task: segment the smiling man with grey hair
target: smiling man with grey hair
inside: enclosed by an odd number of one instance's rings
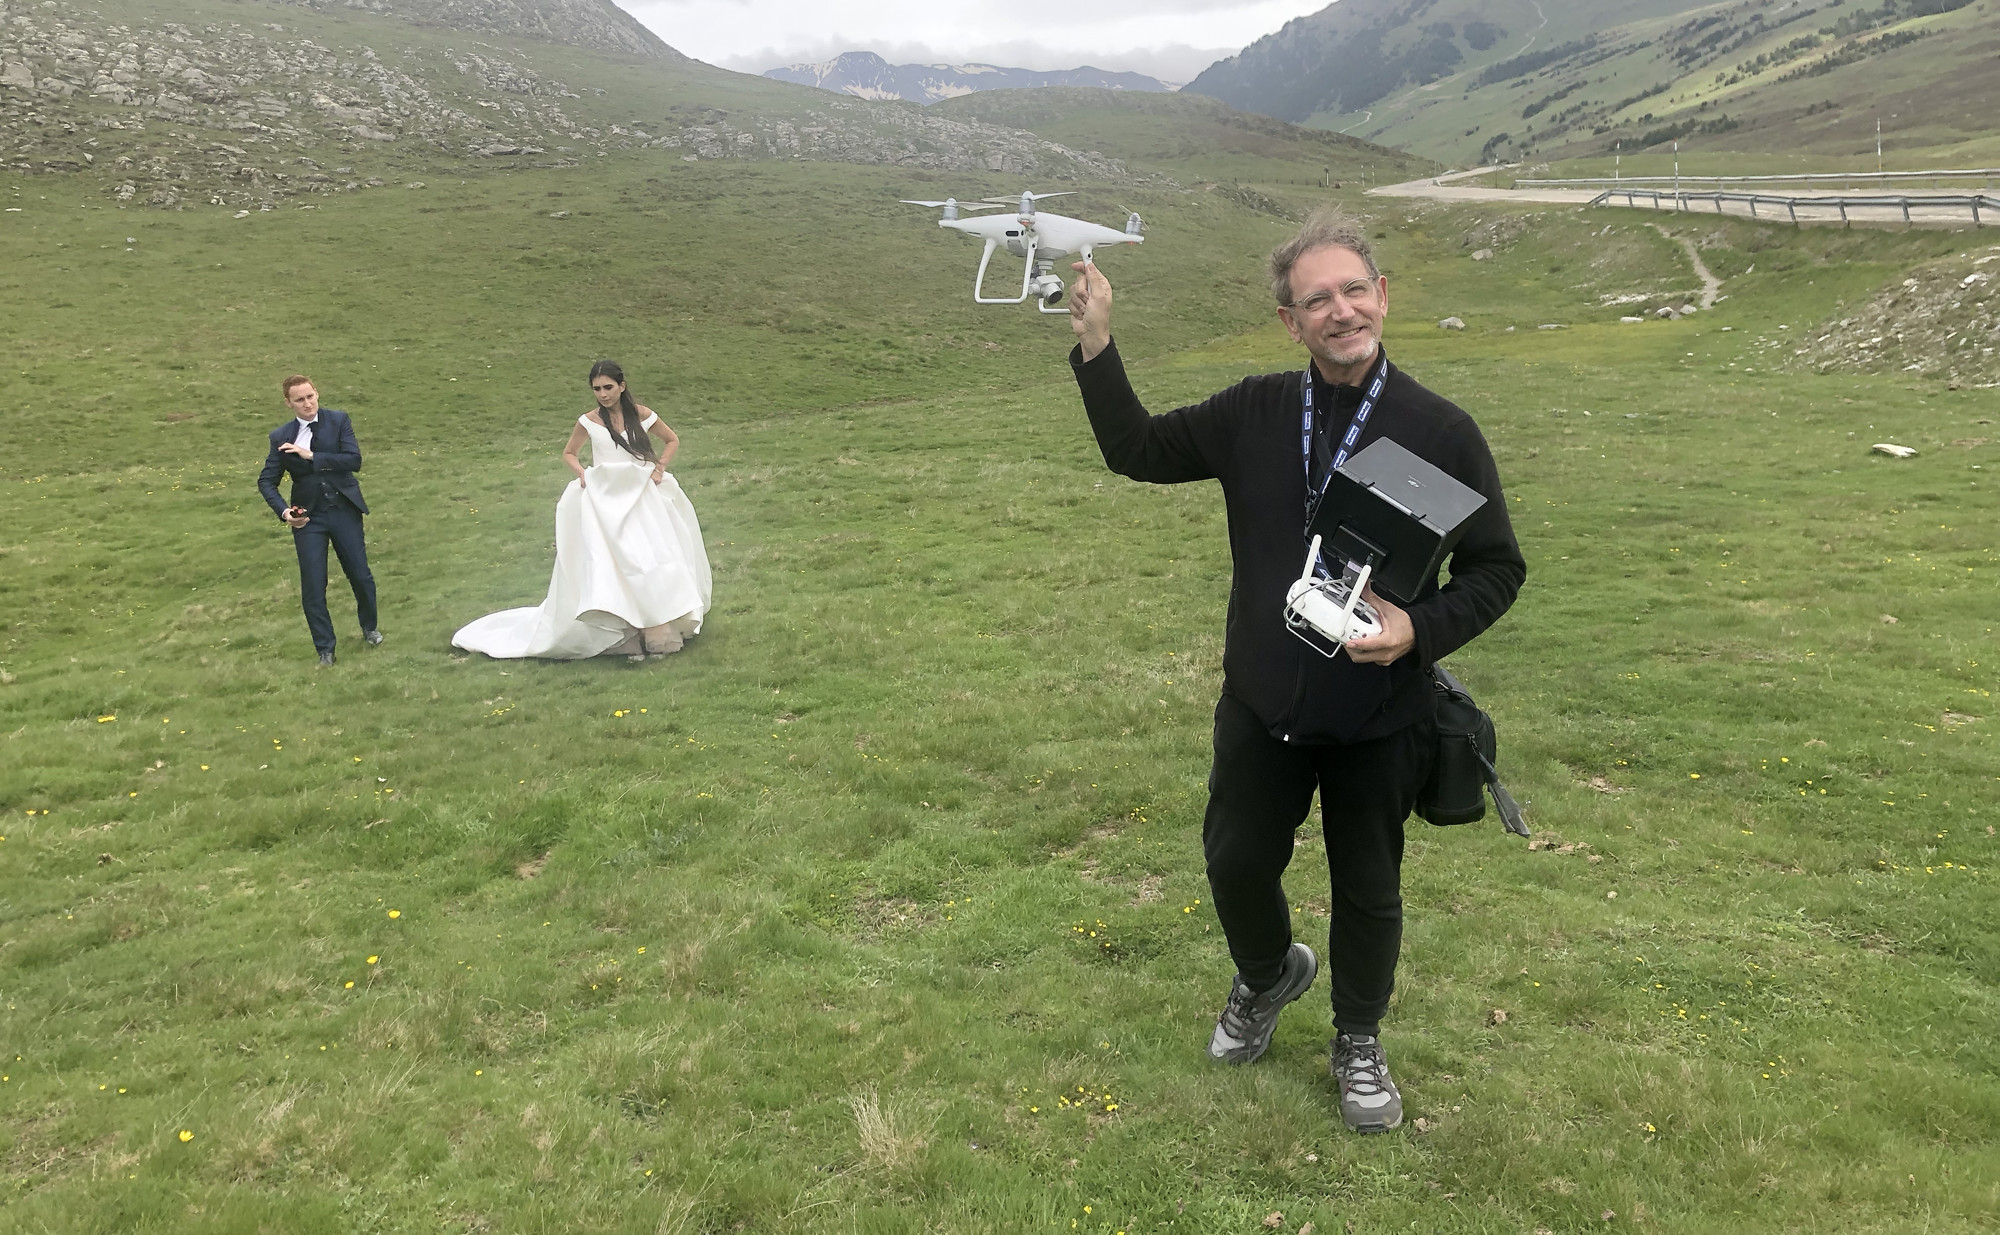
[[[1401,939],[1403,827],[1434,762],[1437,743],[1430,666],[1491,626],[1511,604],[1526,576],[1491,453],[1472,418],[1389,363],[1381,343],[1389,292],[1360,225],[1335,209],[1318,211],[1269,260],[1278,317],[1309,359],[1304,370],[1251,377],[1194,405],[1156,416],[1146,413],[1128,380],[1110,333],[1111,286],[1095,265],[1079,263],[1070,311],[1077,344],[1070,358],[1096,439],[1111,470],[1156,484],[1217,479],[1226,504],[1234,571],[1202,844],[1214,903],[1237,971],[1207,1048],[1218,1062],[1251,1063],[1269,1048],[1280,1010],[1311,987],[1320,966],[1309,946],[1295,940],[1281,880],[1317,791],[1332,888],[1327,964],[1335,1030],[1331,1064],[1346,1126],[1365,1133],[1399,1126],[1403,1108],[1378,1035],[1393,986]],[[1386,436],[1487,497],[1450,558],[1448,583],[1429,581],[1406,609],[1368,591],[1383,628],[1330,659],[1311,651],[1286,628],[1283,603],[1306,552],[1313,503],[1345,458]]]

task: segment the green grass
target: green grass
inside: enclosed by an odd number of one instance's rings
[[[1774,373],[1769,344],[1951,243],[1924,232],[1843,250],[1838,235],[1702,222],[1729,301],[1691,320],[1618,326],[1600,294],[1692,283],[1678,250],[1641,225],[1553,210],[1477,265],[1462,240],[1500,216],[1392,206],[1376,223],[1393,280],[1392,354],[1479,417],[1499,459],[1532,573],[1516,609],[1453,662],[1500,721],[1503,770],[1547,847],[1531,851],[1495,827],[1410,830],[1405,961],[1387,1040],[1413,1126],[1366,1141],[1339,1132],[1318,994],[1290,1013],[1256,1068],[1217,1072],[1200,1054],[1229,966],[1207,905],[1197,841],[1229,566],[1214,488],[1148,489],[1103,472],[1064,367],[1062,322],[959,303],[974,250],[873,199],[931,195],[944,179],[842,168],[696,167],[618,160],[254,217],[81,210],[30,180],[0,233],[0,294],[21,305],[0,386],[0,836],[1,1229],[100,1231],[1257,1231],[1272,1211],[1291,1229],[1522,1231],[1633,1224],[1652,1230],[1978,1231],[2000,1204],[1994,713],[1995,475],[1993,395],[1895,379]],[[716,610],[689,651],[660,663],[503,664],[450,653],[457,624],[543,594],[560,444],[590,359],[614,354],[685,439],[677,474],[701,514],[716,572]],[[1269,322],[1255,262],[1284,224],[1213,195],[1160,195],[1147,245],[1116,257],[1121,342],[1156,409],[1298,359]],[[280,374],[298,367],[357,419],[388,644],[313,670],[287,546],[251,489]],[[1290,880],[1303,937],[1323,939],[1327,875],[1310,828]],[[1907,463],[1866,453],[1884,435],[1923,450]]]

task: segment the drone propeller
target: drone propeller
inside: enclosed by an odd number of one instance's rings
[[[1063,191],[1048,193],[1035,193],[1029,192],[1007,198],[991,198],[983,200],[996,205],[1009,206],[1018,205],[1022,200],[1035,201],[1055,197],[1073,195],[1075,191]]]
[[[943,207],[943,223],[957,221],[961,209],[983,210],[994,209],[995,206],[976,202],[960,203],[954,198],[949,198],[943,201],[925,201],[902,199],[901,204],[913,204],[928,207]]]

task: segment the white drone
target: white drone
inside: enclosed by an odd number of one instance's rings
[[[984,250],[975,280],[974,301],[983,304],[1017,304],[1034,295],[1043,314],[1066,314],[1069,310],[1059,307],[1065,295],[1063,280],[1053,272],[1055,260],[1073,253],[1089,264],[1097,247],[1143,241],[1141,216],[1130,213],[1123,232],[1081,220],[1035,210],[1037,200],[1071,194],[1023,192],[1017,200],[997,198],[965,203],[949,198],[943,201],[906,201],[902,204],[944,208],[938,225],[983,238]],[[1023,281],[1017,297],[984,297],[983,279],[995,250],[1004,245],[1011,255],[1024,259]],[[1017,214],[984,215],[960,219],[959,210],[990,210],[1017,205]]]

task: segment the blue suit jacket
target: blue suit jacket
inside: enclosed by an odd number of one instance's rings
[[[296,438],[297,419],[289,419],[270,432],[268,455],[257,482],[261,496],[281,519],[288,504],[277,485],[281,475],[291,475],[291,503],[303,507],[310,514],[327,509],[327,504],[343,498],[364,515],[369,512],[355,474],[362,466],[362,456],[348,414],[335,409],[321,408],[312,428],[311,460],[278,449]]]

